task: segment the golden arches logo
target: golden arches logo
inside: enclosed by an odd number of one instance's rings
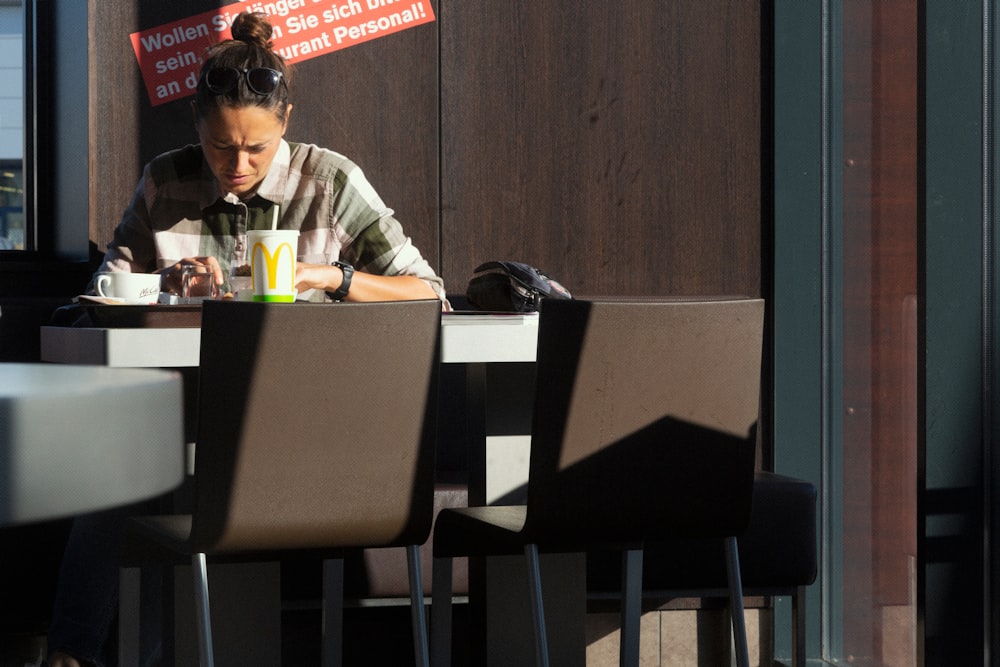
[[[257,253],[259,248],[266,270],[268,289],[273,290],[277,290],[278,267],[278,263],[283,250],[287,249],[290,263],[290,278],[294,282],[294,271],[296,256],[295,252],[290,243],[286,242],[281,243],[276,247],[273,255],[265,244],[261,242],[257,242],[253,247],[252,252],[252,257],[256,258]],[[294,289],[293,285],[288,288]]]

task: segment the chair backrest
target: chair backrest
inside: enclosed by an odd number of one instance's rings
[[[269,304],[246,302],[205,302],[202,318],[198,437],[195,466],[196,495],[191,544],[199,550],[215,552],[421,544],[429,533],[432,515],[440,323],[440,301],[353,304]]]
[[[724,536],[742,533],[749,519],[759,403],[764,303],[758,299],[648,301],[545,301],[540,313],[536,389],[532,433],[526,531],[563,543],[632,542],[667,536]]]

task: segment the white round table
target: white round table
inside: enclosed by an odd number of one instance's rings
[[[136,502],[168,492],[180,485],[184,474],[183,402],[181,378],[178,373],[162,370],[40,364],[0,363],[0,526],[59,518]]]

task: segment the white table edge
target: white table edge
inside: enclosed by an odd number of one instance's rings
[[[200,327],[141,328],[118,328],[41,326],[40,331],[41,360],[45,362],[99,365],[118,367],[177,368],[199,366]],[[538,330],[538,314],[512,315],[455,315],[443,314],[442,319],[441,344],[441,363],[493,363],[534,362]]]

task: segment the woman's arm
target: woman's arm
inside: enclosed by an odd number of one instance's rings
[[[411,275],[401,275],[385,276],[355,271],[351,281],[350,290],[343,300],[348,302],[436,299],[438,296],[426,281]],[[314,289],[333,292],[339,288],[343,280],[343,273],[340,268],[330,265],[309,264],[300,262],[296,264],[296,287],[299,292]]]

